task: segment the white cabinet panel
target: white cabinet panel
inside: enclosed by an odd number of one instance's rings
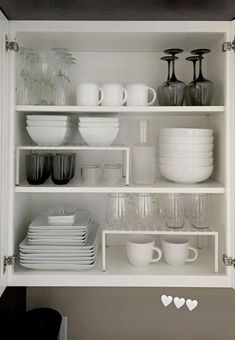
[[[6,276],[4,273],[4,268],[3,264],[4,260],[4,257],[7,253],[6,245],[7,246],[6,238],[7,216],[7,200],[5,195],[6,191],[6,160],[9,159],[5,157],[6,151],[6,129],[5,122],[6,112],[8,104],[7,93],[9,92],[6,88],[8,83],[6,80],[8,66],[7,65],[7,55],[5,47],[6,36],[8,29],[8,21],[0,11],[0,137],[1,135],[0,142],[0,198],[0,297],[3,292],[6,286]]]

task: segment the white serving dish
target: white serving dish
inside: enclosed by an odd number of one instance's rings
[[[177,152],[174,150],[159,150],[159,157],[174,158],[186,158],[201,159],[205,159],[212,158],[213,156],[213,152],[193,152],[193,153],[190,151],[177,151]]]
[[[211,175],[213,171],[213,166],[203,167],[178,166],[173,166],[159,164],[160,169],[161,173],[165,178],[175,182],[189,184],[201,182],[207,180]]]
[[[27,115],[27,120],[33,120],[37,121],[37,120],[41,121],[39,120],[56,121],[54,120],[59,121],[67,121],[71,119],[70,116],[66,115]]]
[[[159,143],[159,149],[162,151],[172,151],[176,152],[180,151],[189,152],[211,152],[213,149],[213,143],[209,144],[186,144],[180,143],[176,144],[168,143]]]
[[[117,123],[119,122],[119,118],[117,117],[79,117],[79,122],[84,123]]]
[[[111,127],[117,128],[119,127],[119,123],[79,123],[79,127],[85,127],[83,128],[89,127],[87,128],[91,127],[100,128],[106,127],[110,127],[113,128]]]
[[[201,136],[209,137],[213,135],[213,130],[211,129],[202,129],[184,128],[164,128],[160,130],[160,135],[180,136],[194,136],[203,137]]]
[[[87,128],[79,127],[78,129],[82,137],[87,144],[91,146],[108,146],[112,144],[116,138],[119,131],[119,128],[104,127],[97,128],[99,127]]]
[[[180,137],[182,136],[159,136],[159,141],[162,143],[173,143],[180,144],[178,143],[187,144],[209,144],[213,143],[213,136],[209,137],[204,137],[186,136]]]
[[[67,141],[68,134],[69,136],[73,132],[69,130],[73,130],[72,129],[65,127],[26,127],[27,131],[32,139],[35,143],[41,146],[57,146],[61,145]]]
[[[165,157],[161,157],[159,158],[160,164],[174,166],[208,166],[213,165],[213,158],[203,158],[199,159],[195,158],[175,158]]]

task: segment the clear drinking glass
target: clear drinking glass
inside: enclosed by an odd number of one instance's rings
[[[189,210],[189,217],[190,221],[193,226],[194,227],[200,229],[206,229],[209,227],[208,216],[208,210],[209,206],[208,201],[209,199],[207,194],[203,194],[202,193],[198,194],[192,194],[190,199]]]
[[[115,193],[113,194],[108,194],[106,216],[107,223],[112,226],[127,227],[130,223],[132,219],[133,214],[128,194]]]
[[[84,184],[88,186],[91,185],[97,185],[100,181],[101,172],[101,168],[100,165],[83,165],[81,169],[81,177]]]
[[[185,223],[184,210],[184,198],[182,194],[176,193],[169,193],[171,194],[167,194],[164,198],[164,209],[163,207],[164,212],[164,216],[166,225],[170,228],[175,229],[183,228]]]
[[[150,226],[154,225],[158,215],[160,209],[159,205],[160,207],[159,201],[155,195],[146,193],[138,193],[133,196],[133,201],[136,208],[136,223],[140,226]]]
[[[123,165],[121,164],[104,164],[103,173],[103,179],[105,184],[110,185],[119,185],[122,183],[123,175]]]
[[[196,64],[198,60],[199,62],[200,58],[201,57],[194,55],[196,56],[191,56],[186,58],[187,61],[191,61],[193,65],[193,81],[189,83],[186,87],[185,92],[185,101],[186,105],[192,105],[192,102],[189,91],[190,86],[192,86],[192,84],[196,79]]]

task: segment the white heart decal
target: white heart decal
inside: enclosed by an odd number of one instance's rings
[[[171,303],[173,300],[172,296],[170,296],[162,295],[161,298],[162,304],[166,307],[171,304]]]
[[[185,303],[185,299],[183,298],[175,297],[174,299],[174,303],[177,309],[180,309]]]
[[[196,300],[187,299],[186,304],[189,310],[191,311],[195,309],[198,305],[198,301]]]

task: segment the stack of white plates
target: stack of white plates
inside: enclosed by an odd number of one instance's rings
[[[71,118],[67,115],[27,115],[27,126],[26,128],[28,133],[32,139],[35,143],[41,146],[58,146],[68,142],[74,132],[74,128],[76,127]]]
[[[20,253],[20,264],[24,267],[31,269],[52,270],[85,270],[91,268],[95,263],[97,254],[98,240],[97,241],[98,224],[90,222],[90,217],[88,212],[84,211],[78,211],[77,218],[72,226],[66,225],[50,226],[47,222],[47,213],[41,214],[33,221],[29,227],[27,238],[22,241],[19,247]]]
[[[160,171],[164,177],[170,180],[181,183],[194,183],[201,182],[209,178],[213,171],[213,129],[197,129],[175,128],[165,128],[160,130],[159,145],[159,155]]]
[[[112,144],[116,138],[119,131],[119,118],[113,117],[79,117],[79,131],[84,141],[90,146],[108,146]]]

